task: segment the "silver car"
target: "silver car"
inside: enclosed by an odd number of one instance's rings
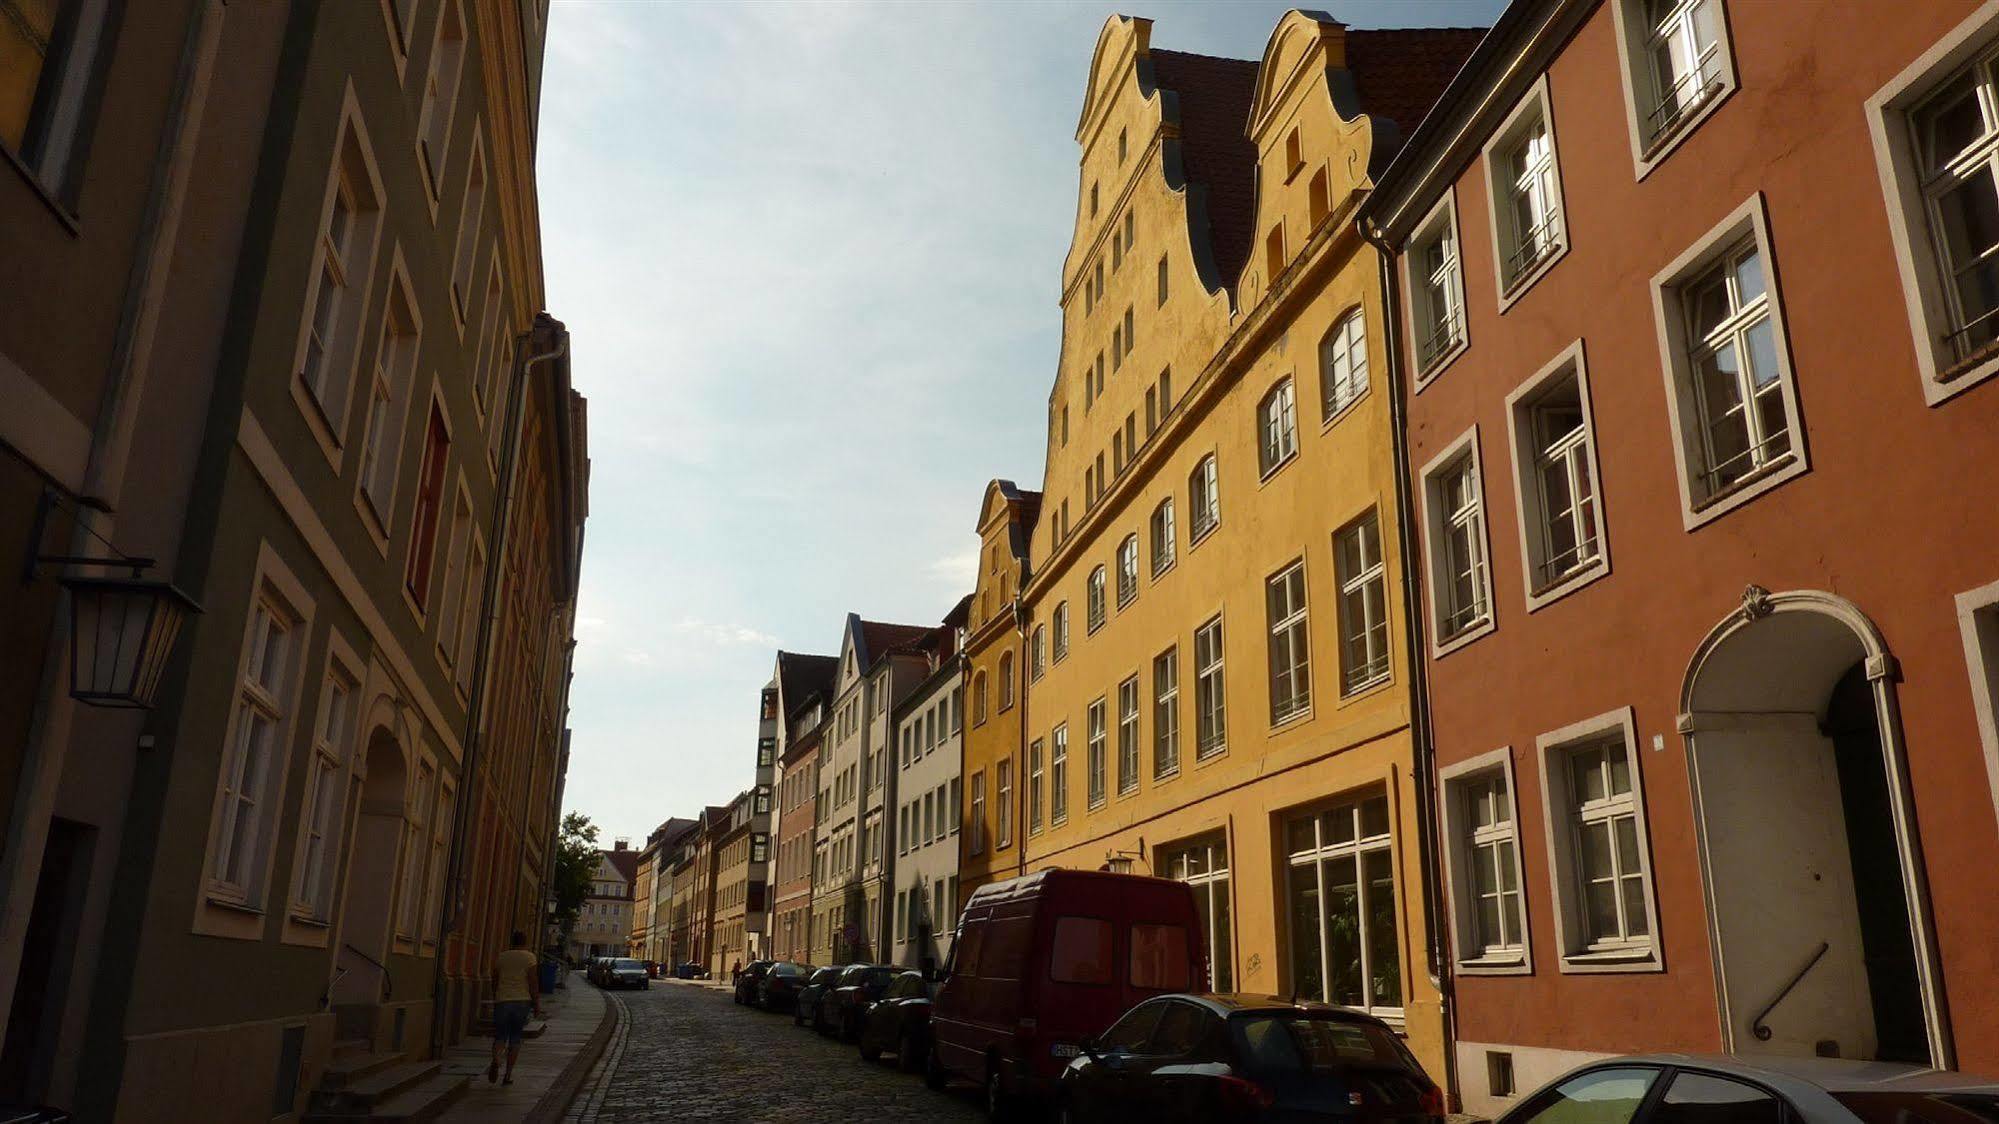
[[[642,961],[628,958],[611,958],[604,970],[604,984],[606,988],[618,987],[649,988],[649,973]]]
[[[1537,1091],[1500,1117],[1497,1124],[1987,1124],[1999,1120],[1999,1082],[1954,1072],[1886,1062],[1768,1056],[1648,1054],[1605,1060],[1576,1069]]]

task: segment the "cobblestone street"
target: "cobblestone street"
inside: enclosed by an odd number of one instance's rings
[[[583,1123],[663,1120],[754,1121],[802,1118],[869,1122],[982,1120],[970,1086],[956,1086],[942,1094],[927,1089],[918,1076],[897,1071],[892,1057],[877,1063],[862,1063],[854,1046],[792,1025],[792,1017],[734,1005],[727,990],[658,981],[647,991],[610,993],[607,998],[624,1009],[603,1060],[576,1097],[569,1119]]]

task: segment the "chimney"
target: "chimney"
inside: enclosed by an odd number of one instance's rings
[[[618,838],[614,840],[614,852],[623,852],[628,850],[630,842],[628,838]]]

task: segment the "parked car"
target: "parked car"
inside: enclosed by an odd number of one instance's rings
[[[1999,1080],[1886,1062],[1800,1057],[1654,1054],[1608,1059],[1580,1067],[1541,1088],[1499,1118],[1498,1124],[1534,1124],[1577,1119],[1579,1108],[1591,1120],[1618,1120],[1628,1124],[1715,1122],[1719,1124],[1913,1124],[1948,1121],[1988,1121],[1999,1119]]]
[[[810,1020],[816,1027],[817,1011],[822,998],[832,987],[845,966],[817,968],[808,978],[796,997],[793,1010],[794,1025],[803,1026]]]
[[[990,1113],[1003,1116],[1019,1100],[1045,1101],[1081,1043],[1098,1035],[1138,1002],[1162,994],[1206,991],[1208,975],[1195,899],[1189,885],[1171,880],[1099,871],[1052,869],[980,887],[961,911],[959,932],[931,1013],[931,1045],[924,1070],[927,1084],[940,1089],[953,1075],[981,1084]]]
[[[603,971],[603,987],[608,988],[626,988],[649,989],[650,978],[642,961],[629,958],[608,958]]]
[[[1082,1055],[1071,1061],[1058,1080],[1055,1100],[1063,1123],[1141,1118],[1153,1124],[1186,1122],[1338,1119],[1349,1124],[1442,1124],[1445,1096],[1389,1026],[1372,1016],[1346,1008],[1269,996],[1176,994],[1140,1002],[1101,1035],[1080,1044]]]
[[[756,1003],[758,984],[773,962],[766,960],[758,960],[745,965],[733,982],[733,1001],[740,1005]]]
[[[857,1039],[867,1008],[884,994],[895,978],[897,970],[891,965],[855,964],[847,967],[820,1003],[818,1029],[844,1040]]]
[[[815,969],[809,965],[785,961],[774,961],[758,983],[757,1005],[766,1010],[774,1011],[794,1006],[800,992]]]
[[[677,979],[689,980],[704,979],[708,978],[709,972],[706,967],[694,962],[684,962],[675,966],[673,974]]]
[[[885,1051],[895,1052],[900,1070],[907,1072],[919,1071],[928,1049],[929,1019],[932,1006],[933,987],[919,971],[905,971],[897,975],[884,994],[867,1008],[858,1037],[858,1051],[863,1060],[874,1061]]]
[[[599,986],[604,986],[606,969],[612,958],[597,956],[589,959],[585,970],[586,980]]]

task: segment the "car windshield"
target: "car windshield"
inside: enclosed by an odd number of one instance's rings
[[[643,970],[643,964],[637,960],[633,959],[618,959],[613,962],[616,970]]]
[[[879,986],[886,986],[894,980],[897,974],[894,968],[883,966],[868,970],[864,982]]]
[[[1987,1124],[1999,1124],[1999,1094],[1984,1092],[1935,1092],[1866,1091],[1832,1093],[1832,1097],[1866,1124],[1974,1124],[1981,1121]]]
[[[829,984],[837,978],[838,969],[821,969],[812,977],[810,982],[817,984]]]
[[[1420,1069],[1393,1032],[1379,1025],[1305,1013],[1259,1012],[1234,1016],[1228,1021],[1239,1052],[1250,1068],[1264,1072],[1332,1071],[1357,1066]]]
[[[770,974],[777,976],[792,977],[802,975],[803,971],[798,965],[786,962],[773,965],[770,970]]]

